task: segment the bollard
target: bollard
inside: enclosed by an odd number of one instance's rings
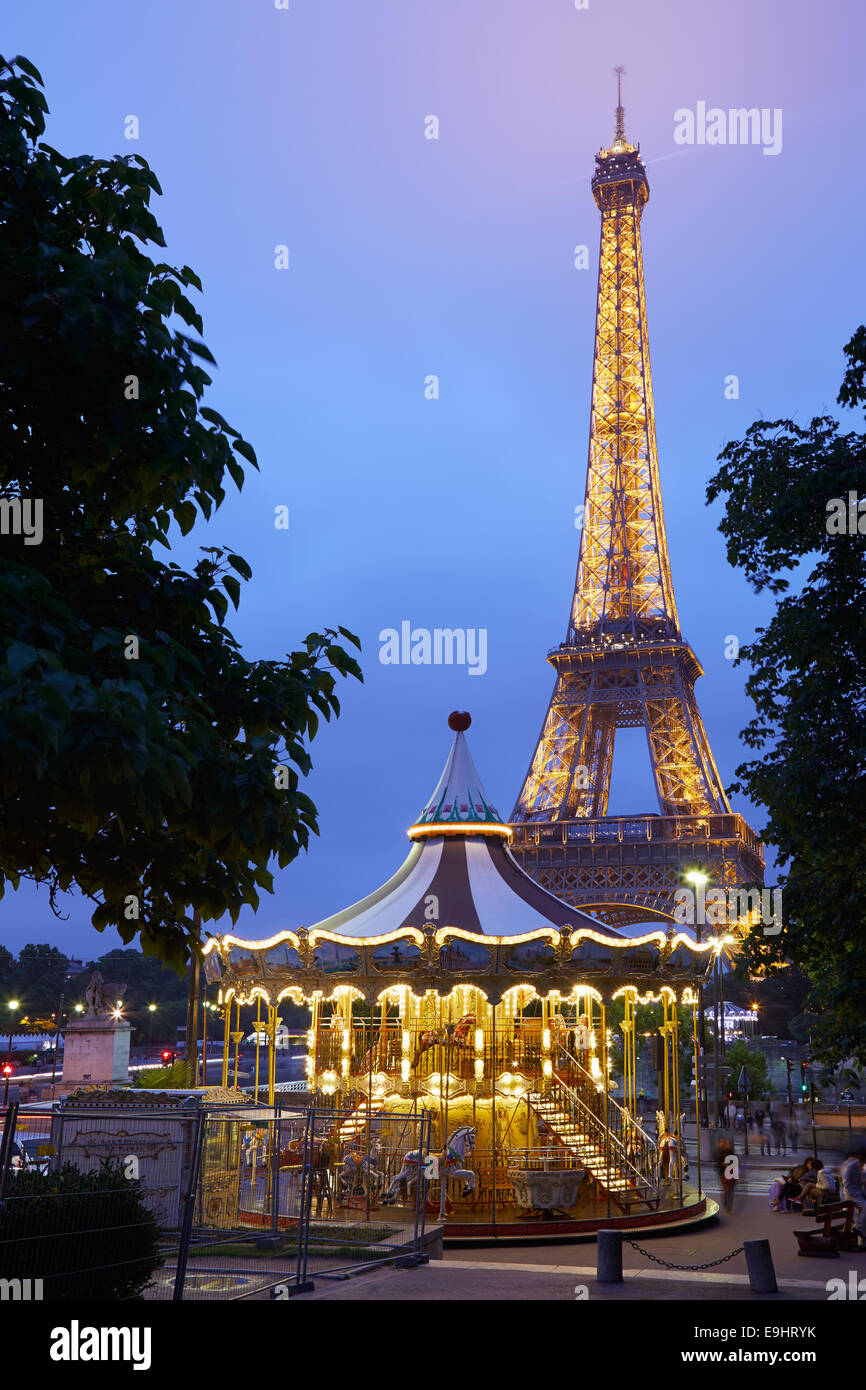
[[[606,1230],[602,1229],[597,1232],[597,1280],[601,1283],[623,1283],[622,1256],[622,1232],[618,1230]]]
[[[769,1239],[743,1241],[751,1291],[760,1294],[772,1294],[778,1291]]]

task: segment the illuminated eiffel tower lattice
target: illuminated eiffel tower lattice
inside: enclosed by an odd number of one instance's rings
[[[588,908],[612,924],[672,915],[675,892],[688,868],[704,867],[717,888],[763,881],[763,853],[758,837],[728,803],[696,702],[694,686],[703,669],[679,630],[662,509],[648,342],[640,226],[650,189],[639,148],[626,141],[619,70],[615,141],[597,154],[592,190],[601,214],[601,228],[588,468],[577,576],[566,641],[547,656],[557,678],[541,734],[512,816],[512,850],[522,867],[543,886],[571,904]],[[643,726],[661,814],[622,817],[606,815],[616,729]]]

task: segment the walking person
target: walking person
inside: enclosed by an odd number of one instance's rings
[[[738,1166],[737,1159],[730,1141],[722,1139],[717,1146],[715,1153],[715,1158],[721,1184],[723,1205],[726,1211],[733,1212],[734,1196],[738,1173]]]
[[[782,1118],[778,1116],[774,1116],[771,1120],[770,1125],[773,1137],[776,1143],[778,1156],[784,1156],[786,1153],[786,1135],[787,1127]]]
[[[859,1150],[850,1150],[840,1168],[839,1175],[840,1201],[852,1201],[855,1205],[853,1226],[859,1237],[858,1248],[866,1249],[866,1193],[863,1186],[863,1176],[861,1167],[863,1156]]]
[[[761,1109],[756,1109],[754,1113],[754,1122],[758,1135],[761,1155],[770,1154],[771,1140],[770,1134],[765,1129],[765,1112]]]

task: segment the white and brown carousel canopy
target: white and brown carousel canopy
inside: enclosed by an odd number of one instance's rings
[[[399,975],[416,990],[422,983],[440,990],[471,979],[491,995],[500,993],[508,976],[516,973],[539,987],[571,988],[565,975],[597,980],[604,976],[610,989],[633,983],[651,990],[679,979],[685,985],[710,964],[711,942],[697,948],[686,935],[657,929],[637,938],[627,938],[588,914],[566,905],[524,873],[508,851],[509,831],[484,790],[464,738],[470,716],[454,712],[448,721],[456,736],[438,784],[408,834],[413,844],[403,864],[388,881],[368,896],[308,928],[279,932],[266,941],[245,941],[229,934],[209,941],[204,959],[209,977],[239,997],[250,997],[257,987],[270,996],[293,985],[307,995],[333,981],[334,973],[373,998],[382,975]]]
[[[523,873],[506,846],[511,833],[486,795],[463,734],[470,716],[451,714],[450,724],[456,730],[453,745],[435,790],[407,834],[414,843],[406,859],[391,879],[362,900],[315,924],[311,931],[325,931],[353,936],[377,937],[407,926],[423,927],[448,924],[479,935],[504,936],[521,935],[547,927],[586,927],[612,937],[618,934],[588,915],[570,908]]]

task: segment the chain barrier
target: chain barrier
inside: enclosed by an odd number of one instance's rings
[[[630,1246],[650,1260],[667,1269],[685,1271],[697,1271],[707,1269],[724,1263],[744,1252],[744,1246],[738,1247],[728,1254],[715,1260],[703,1264],[693,1265],[674,1264],[664,1260],[641,1247],[633,1241],[624,1238],[624,1243]]]

